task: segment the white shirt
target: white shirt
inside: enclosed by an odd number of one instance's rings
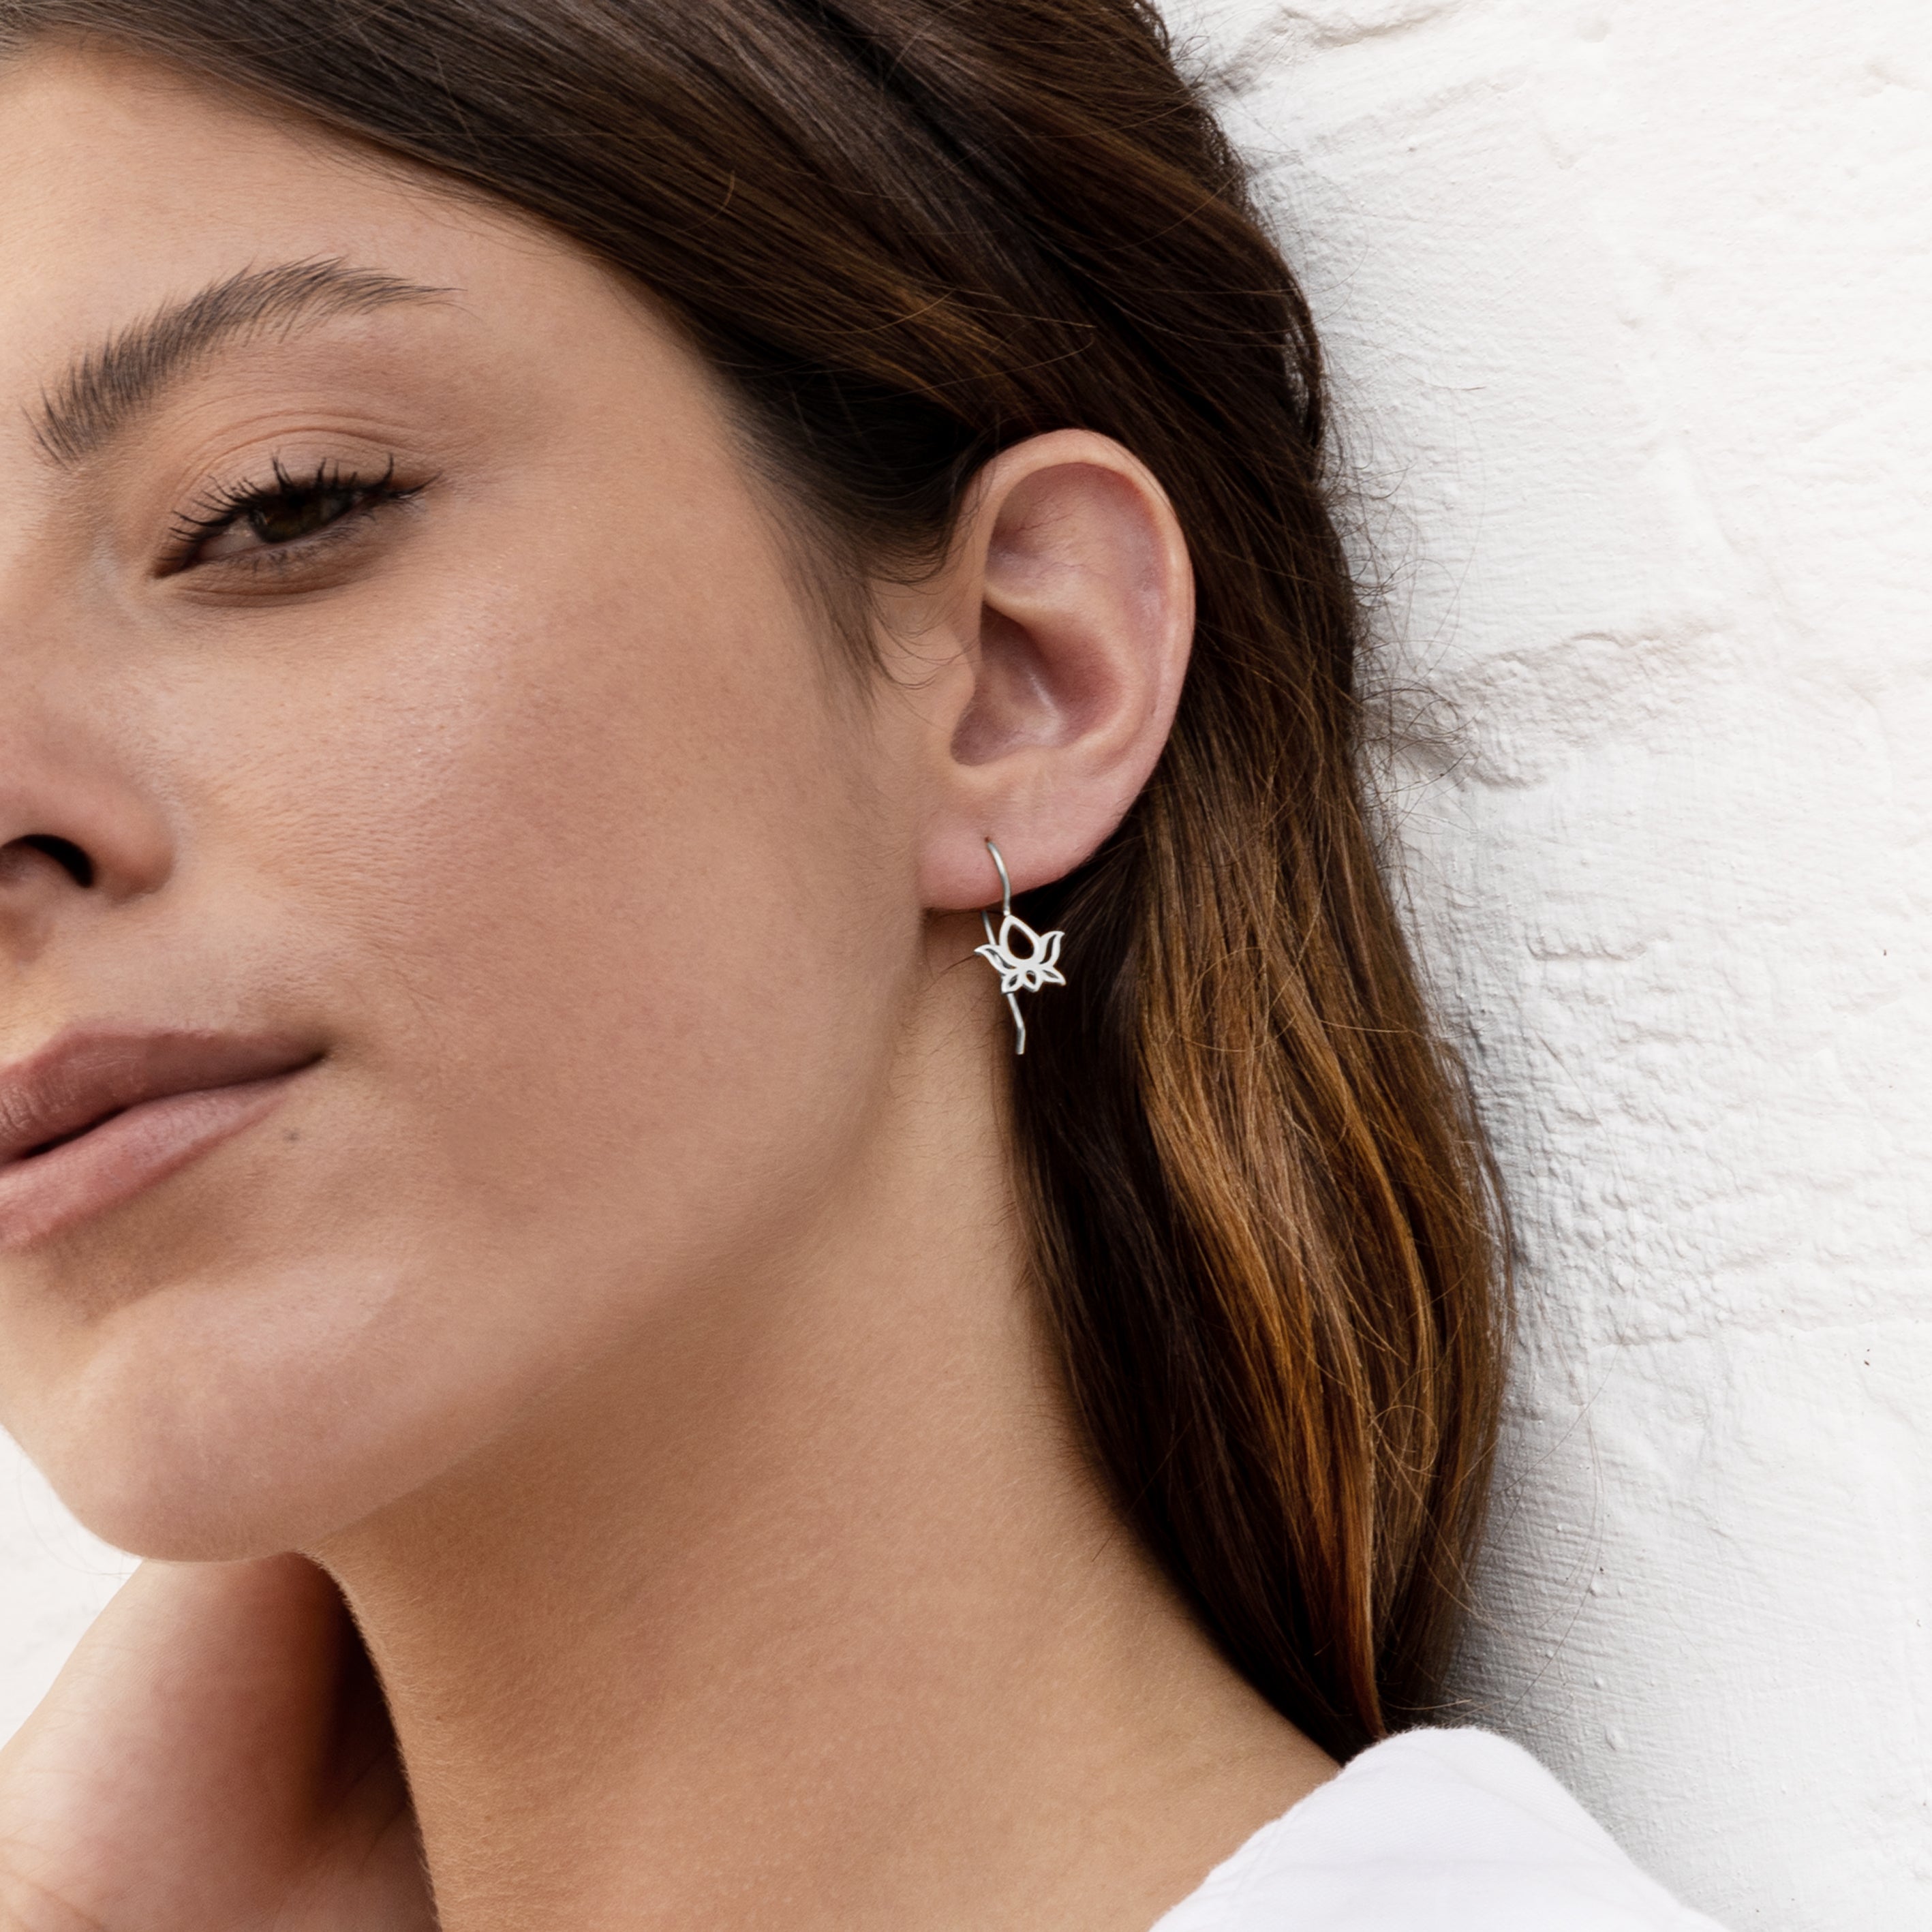
[[[1360,1753],[1336,1777],[1254,1834],[1190,1897],[1162,1918],[1153,1932],[1719,1932],[1711,1920],[1679,1904],[1635,1866],[1556,1780],[1520,1748],[1486,1731],[1462,1730],[1410,1731]]]

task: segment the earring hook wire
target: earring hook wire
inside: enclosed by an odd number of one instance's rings
[[[1003,916],[1011,915],[1012,890],[1007,869],[998,847],[989,838],[984,841],[999,876],[1002,890]],[[993,936],[988,923],[988,934],[989,940]],[[987,916],[982,910],[982,921]]]

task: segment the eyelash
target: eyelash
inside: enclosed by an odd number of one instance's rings
[[[192,508],[178,515],[170,532],[165,568],[168,574],[196,568],[199,551],[218,536],[254,517],[332,496],[344,500],[341,508],[314,529],[275,543],[256,527],[263,546],[259,551],[215,561],[253,571],[281,568],[299,552],[312,553],[317,544],[346,535],[344,527],[374,510],[413,497],[425,486],[398,487],[393,457],[380,476],[368,477],[325,460],[306,476],[290,471],[278,456],[272,461],[273,484],[238,484],[215,488]]]

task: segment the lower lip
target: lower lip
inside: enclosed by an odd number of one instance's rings
[[[224,1141],[258,1122],[278,1104],[302,1069],[262,1079],[167,1096],[133,1106],[88,1132],[45,1153],[0,1165],[0,1251],[24,1249],[142,1192]]]

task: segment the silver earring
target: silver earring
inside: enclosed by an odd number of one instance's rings
[[[1066,984],[1056,964],[1064,933],[1059,929],[1040,934],[1015,915],[1011,908],[1012,891],[1007,870],[997,845],[989,838],[984,841],[997,870],[1001,886],[1003,917],[996,937],[988,910],[981,911],[988,944],[974,950],[1000,973],[1001,992],[1006,996],[1016,1028],[1016,1054],[1024,1054],[1027,1028],[1016,996],[1018,990],[1036,991],[1046,986]],[[1028,949],[1024,955],[1015,952],[1015,943],[1023,940]]]

